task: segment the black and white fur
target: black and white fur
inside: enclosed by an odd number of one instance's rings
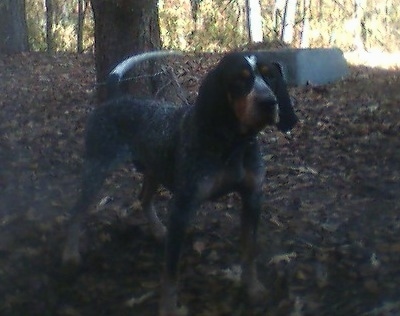
[[[81,194],[71,211],[71,224],[63,254],[63,261],[77,263],[81,260],[79,252],[79,234],[81,224],[109,172],[127,155],[139,172],[143,173],[143,185],[140,197],[141,204],[155,236],[161,239],[165,238],[165,261],[161,288],[160,315],[178,315],[177,298],[178,265],[185,233],[190,220],[201,203],[234,191],[238,192],[242,199],[241,223],[242,283],[251,299],[263,294],[263,287],[257,276],[255,261],[257,226],[261,209],[262,187],[265,172],[257,138],[258,133],[267,125],[275,125],[283,132],[289,131],[297,122],[280,67],[275,63],[242,53],[232,53],[227,55],[203,78],[195,104],[191,106],[178,106],[150,99],[144,100],[129,96],[120,96],[96,108],[88,119],[85,138],[85,160],[82,176]],[[118,65],[110,74],[109,84],[117,84],[128,69],[145,60],[172,54],[172,52],[151,52],[132,57]],[[165,227],[158,217],[152,203],[153,197],[161,184],[172,192],[173,196],[170,203],[168,219]]]

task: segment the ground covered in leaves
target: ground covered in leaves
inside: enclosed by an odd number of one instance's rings
[[[258,264],[261,279],[270,293],[264,304],[251,307],[244,298],[237,281],[240,274],[238,246],[238,210],[240,203],[235,195],[207,204],[199,211],[186,240],[181,272],[181,300],[194,315],[400,315],[400,136],[400,71],[375,68],[353,67],[348,78],[332,85],[290,89],[296,101],[296,110],[302,122],[289,140],[274,130],[267,130],[260,136],[266,168],[265,200],[260,227]],[[140,186],[140,177],[128,166],[117,171],[108,181],[97,201],[82,237],[83,267],[72,276],[61,269],[60,255],[68,221],[68,211],[77,195],[82,149],[82,135],[85,118],[94,106],[94,64],[91,56],[61,55],[31,54],[2,57],[0,66],[0,315],[61,315],[65,316],[110,315],[156,315],[160,271],[162,267],[163,247],[150,237],[148,227],[135,202]],[[219,57],[202,56],[187,57],[172,63],[176,76],[192,97],[203,74]],[[168,193],[161,190],[156,207],[165,216]]]

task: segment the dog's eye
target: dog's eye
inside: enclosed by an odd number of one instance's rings
[[[251,86],[252,80],[252,75],[250,71],[249,70],[243,69],[243,70],[239,72],[232,76],[228,82],[228,89],[230,90],[231,94],[236,96],[241,95],[247,93]]]
[[[261,75],[266,76],[270,75],[270,71],[269,67],[265,65],[261,65],[259,69],[259,73],[260,71]]]
[[[238,87],[244,86],[250,81],[251,77],[251,73],[248,69],[244,69],[232,76],[232,81],[231,79],[232,84]]]
[[[251,76],[251,74],[249,70],[245,69],[244,68],[240,74],[240,76],[244,79],[249,79]]]

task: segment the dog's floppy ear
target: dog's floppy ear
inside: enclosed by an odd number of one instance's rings
[[[274,92],[277,98],[279,106],[279,121],[277,125],[278,129],[283,132],[287,132],[291,130],[299,120],[294,112],[292,102],[287,89],[284,72],[281,64],[277,62],[273,62],[272,64],[275,68],[276,74],[276,78],[275,90]]]

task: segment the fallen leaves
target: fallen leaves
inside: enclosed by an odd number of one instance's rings
[[[131,307],[129,308],[136,306],[134,305],[139,305],[143,303],[148,300],[155,295],[155,293],[154,291],[150,291],[138,297],[133,297],[126,301],[125,304],[126,306]]]
[[[282,262],[289,263],[294,259],[298,256],[297,255],[295,252],[290,252],[292,253],[287,253],[273,256],[268,263],[269,264],[274,264],[276,265],[282,263]]]
[[[193,244],[193,250],[195,250],[200,256],[206,248],[206,245],[204,241],[195,241]]]
[[[242,271],[241,266],[237,265],[232,266],[232,267],[224,269],[221,270],[222,277],[234,283],[239,284],[241,279]]]

